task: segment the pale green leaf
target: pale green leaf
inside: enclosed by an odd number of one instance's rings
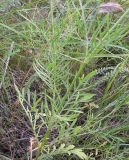
[[[75,149],[70,151],[71,153],[76,155],[82,160],[88,160],[89,159],[87,155],[81,150],[83,149]]]
[[[83,95],[83,98],[82,95],[79,101],[82,102],[88,102],[92,100],[92,99],[95,95],[96,94],[87,93]]]

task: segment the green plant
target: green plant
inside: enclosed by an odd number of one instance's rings
[[[23,53],[25,49],[29,54],[27,62],[32,63],[34,73],[26,82],[22,88],[18,88],[14,80],[14,86],[18,95],[18,99],[28,118],[31,125],[34,136],[37,142],[35,149],[30,151],[30,158],[33,154],[34,150],[36,150],[35,160],[60,159],[97,159],[124,159],[128,157],[128,132],[129,128],[128,117],[128,61],[128,51],[127,44],[123,42],[128,33],[129,26],[127,22],[128,16],[128,10],[116,15],[109,14],[103,15],[98,14],[99,3],[92,1],[73,1],[68,0],[65,4],[65,11],[62,15],[55,6],[53,8],[53,1],[50,2],[48,20],[43,20],[29,19],[23,9],[15,11],[23,20],[22,22],[13,24],[7,24],[2,21],[0,24],[0,30],[4,30],[0,37],[8,36],[1,46],[3,54],[10,42],[14,41],[15,45],[14,52],[10,55],[3,55],[11,58],[17,56],[27,58]],[[31,89],[36,81],[39,83],[36,89]],[[32,52],[28,52],[31,48]],[[102,92],[100,96],[98,92]]]

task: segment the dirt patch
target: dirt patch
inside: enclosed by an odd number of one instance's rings
[[[22,160],[27,159],[27,154],[28,148],[30,144],[30,138],[33,137],[33,134],[31,126],[27,117],[19,103],[17,103],[17,94],[16,92],[13,84],[13,80],[10,80],[12,83],[6,88],[3,87],[0,91],[0,136],[0,153],[3,155],[5,155],[12,158],[12,159],[17,160],[22,158]],[[17,71],[13,72],[13,73],[15,80],[16,83],[19,87],[21,83],[22,84],[23,81],[26,75],[27,74],[22,71],[18,70]]]

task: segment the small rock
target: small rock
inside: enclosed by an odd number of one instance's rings
[[[123,11],[123,7],[119,4],[115,2],[107,2],[100,4],[99,14],[100,12],[100,14],[109,13],[115,13],[122,12]]]

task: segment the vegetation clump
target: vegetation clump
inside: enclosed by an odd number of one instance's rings
[[[128,64],[129,50],[128,40],[129,30],[129,9],[125,6],[129,3],[123,0],[118,2],[120,3],[89,0],[58,0],[54,1],[38,0],[21,1],[20,6],[12,7],[5,12],[1,12],[0,23],[0,96],[0,159],[15,160],[98,160],[126,160],[129,156],[129,84],[129,68]]]

